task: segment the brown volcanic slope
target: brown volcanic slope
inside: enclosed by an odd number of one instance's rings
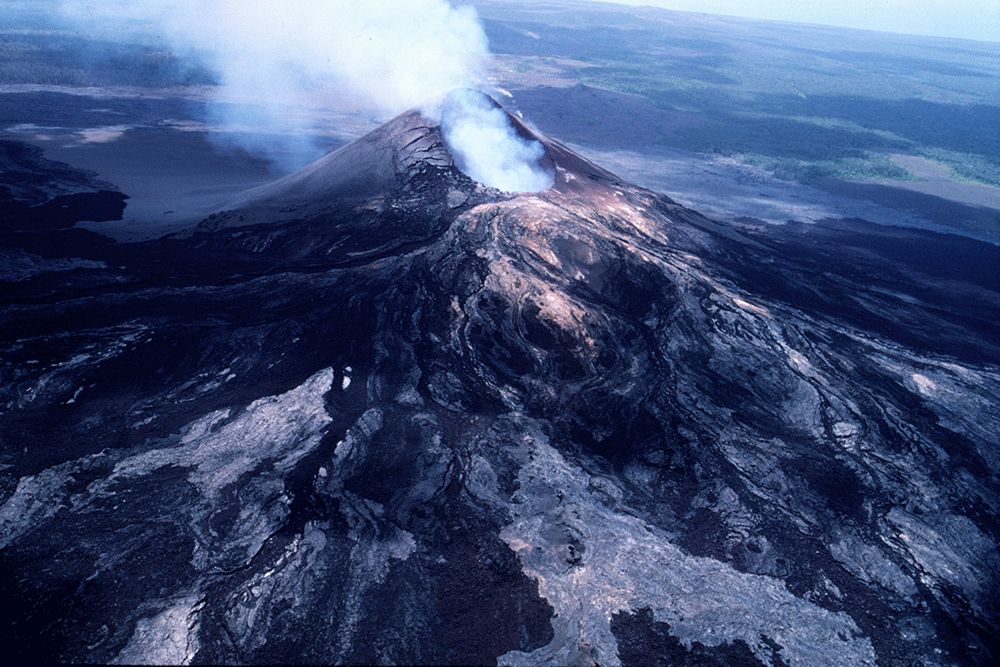
[[[3,391],[5,502],[0,512],[4,593],[34,602],[9,616],[5,640],[15,653],[91,661],[264,661],[381,663],[899,665],[932,662],[985,663],[995,657],[1000,369],[997,249],[974,242],[862,225],[754,231],[721,225],[621,180],[542,136],[556,184],[545,192],[514,195],[476,185],[456,169],[435,125],[413,111],[292,176],[253,192],[183,236],[105,251],[108,267],[73,279],[39,278],[13,287],[2,314],[5,358]]]

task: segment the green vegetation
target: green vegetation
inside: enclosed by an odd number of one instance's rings
[[[883,154],[868,153],[861,157],[852,157],[811,162],[787,158],[776,158],[759,154],[739,154],[734,156],[743,162],[764,168],[779,178],[807,183],[825,179],[834,179],[846,181],[887,180],[916,180],[912,174],[892,161],[889,157]]]
[[[828,178],[856,181],[875,179],[909,180],[915,177],[889,159],[888,153],[913,152],[947,164],[958,178],[1000,187],[1000,105],[952,105],[925,99],[906,100],[875,98],[873,78],[860,69],[833,84],[824,73],[802,80],[796,67],[771,68],[781,73],[781,80],[765,80],[757,67],[722,67],[719,75],[751,77],[753,85],[716,84],[706,81],[700,62],[691,72],[676,64],[666,70],[643,57],[630,62],[614,61],[575,70],[582,84],[640,96],[666,112],[689,114],[691,123],[664,136],[664,147],[741,156],[785,179],[807,182]],[[756,89],[776,86],[766,94],[757,94]],[[850,88],[852,95],[830,95]],[[924,97],[932,97],[932,91],[923,90]]]
[[[923,156],[937,161],[947,165],[958,179],[1000,187],[1000,163],[996,160],[991,160],[983,156],[954,152],[941,149],[926,148],[920,152]]]
[[[570,25],[523,24],[544,38],[518,41],[516,30],[506,32],[498,45],[512,53],[553,53],[589,63],[564,72],[585,85],[643,98],[654,108],[649,117],[635,122],[662,123],[664,130],[657,142],[660,147],[743,156],[785,178],[803,181],[831,178],[853,181],[915,178],[887,157],[893,153],[921,154],[950,166],[956,177],[1000,187],[1000,48],[970,43],[958,51],[952,43],[935,44],[891,38],[873,44],[870,35],[793,26],[784,29],[743,22],[735,33],[727,33],[725,22],[685,23],[664,13],[663,26],[650,19],[604,27],[585,17]]]

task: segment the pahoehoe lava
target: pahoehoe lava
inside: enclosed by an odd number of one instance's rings
[[[478,185],[457,170],[435,123],[411,111],[290,177],[248,193],[186,233],[138,244],[119,244],[62,223],[31,225],[44,201],[3,192],[19,208],[3,221],[0,567],[4,648],[16,658],[95,662],[840,665],[987,664],[998,658],[998,470],[1000,466],[1000,250],[978,242],[857,223],[763,228],[719,224],[650,191],[635,187],[512,119],[520,132],[541,141],[556,184],[542,192],[516,195]],[[59,214],[81,219],[122,199],[100,183],[98,200]],[[40,160],[8,150],[7,162]],[[69,179],[62,167],[46,178]]]

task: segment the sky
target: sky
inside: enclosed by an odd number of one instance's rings
[[[609,0],[623,4],[657,6],[670,9],[850,27],[900,33],[953,37],[985,41],[1000,42],[1000,0]]]

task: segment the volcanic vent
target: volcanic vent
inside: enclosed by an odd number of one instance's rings
[[[580,192],[582,184],[599,181],[613,183],[619,179],[576,155],[557,142],[536,133],[483,93],[461,90],[445,99],[436,112],[413,110],[400,115],[364,137],[333,152],[296,173],[249,192],[203,222],[193,233],[186,234],[207,246],[225,245],[218,250],[231,256],[240,245],[262,262],[272,262],[278,256],[325,263],[350,257],[352,261],[433,238],[446,229],[458,214],[480,203],[506,201],[535,194],[513,192],[482,183],[468,175],[469,166],[453,152],[463,150],[448,137],[482,131],[488,136],[459,142],[459,146],[479,141],[472,152],[493,154],[501,163],[491,176],[560,192]],[[239,228],[239,234],[219,235],[216,231]],[[466,157],[479,164],[484,158],[467,153]],[[487,120],[476,119],[479,114],[487,114]]]
[[[488,186],[511,192],[537,192],[553,186],[552,160],[547,157],[543,144],[490,97],[477,91],[463,89],[451,93],[442,103],[440,111],[442,133],[455,159],[456,165],[471,178]]]
[[[918,664],[925,657],[987,663],[997,628],[997,441],[1000,380],[995,279],[938,266],[936,275],[901,271],[873,249],[896,244],[895,232],[764,231],[724,226],[620,179],[511,119],[520,136],[539,143],[553,186],[518,194],[481,185],[457,168],[438,125],[411,111],[298,173],[246,195],[186,235],[119,250],[86,283],[19,287],[3,317],[7,361],[2,395],[8,451],[0,525],[5,591],[38,602],[5,629],[8,650],[76,661],[586,664],[647,664],[651,657],[708,664],[827,665]],[[967,312],[957,312],[945,286],[961,281]],[[915,235],[907,243],[942,243]],[[867,250],[847,255],[851,241]]]

